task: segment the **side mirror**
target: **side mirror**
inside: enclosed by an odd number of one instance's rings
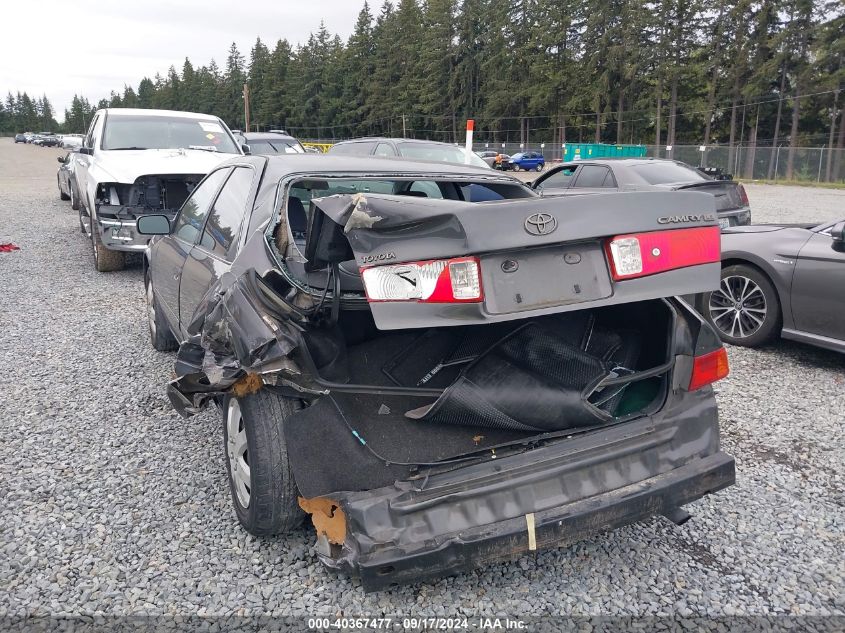
[[[834,225],[831,229],[831,235],[835,248],[840,248],[845,247],[845,221],[841,221]]]
[[[57,161],[62,164],[64,164],[66,161],[64,157],[59,156],[58,158],[57,156]]]
[[[93,148],[83,146],[79,148],[79,152],[80,154],[89,155],[93,155]]]
[[[166,235],[170,233],[170,223],[166,215],[151,214],[139,217],[137,221],[137,232],[143,235]]]
[[[249,155],[251,154],[250,146],[247,144],[243,144],[242,143],[241,148],[244,153],[244,154]]]

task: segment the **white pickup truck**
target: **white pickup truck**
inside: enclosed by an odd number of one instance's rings
[[[81,229],[91,240],[96,270],[103,272],[123,269],[126,252],[144,251],[149,238],[136,232],[137,217],[150,213],[165,214],[172,220],[182,204],[205,175],[224,160],[243,154],[243,150],[223,121],[217,117],[205,114],[160,110],[110,108],[97,111],[90,125],[77,157],[75,174],[79,188]]]

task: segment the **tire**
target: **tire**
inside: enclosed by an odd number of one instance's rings
[[[733,345],[752,347],[761,345],[771,340],[779,334],[782,322],[781,308],[776,289],[766,275],[756,268],[743,264],[739,264],[722,268],[720,289],[701,296],[701,312],[716,330],[722,340]]]
[[[144,278],[145,286],[145,296],[147,309],[148,325],[152,347],[159,351],[166,352],[176,350],[179,346],[162,313],[154,292],[150,273],[148,268]]]
[[[59,196],[62,201],[65,201],[70,200],[70,196],[62,191],[61,184],[61,183],[57,176],[57,183],[59,191]]]
[[[125,265],[125,253],[120,251],[114,251],[107,248],[101,242],[97,228],[93,226],[94,221],[91,217],[91,239],[93,251],[95,268],[98,272],[110,272],[122,270]]]
[[[299,401],[262,389],[258,392],[239,398],[230,395],[224,400],[223,413],[224,455],[231,494],[236,516],[240,524],[252,535],[263,536],[287,533],[300,525],[305,515],[297,504],[298,493],[290,467],[282,426],[288,417],[301,407]]]
[[[72,210],[80,210],[80,206],[78,196],[76,195],[75,186],[73,181],[69,181],[69,185],[71,206]]]
[[[537,164],[536,168],[535,166],[535,171],[540,172],[543,170],[544,166],[543,164]]]

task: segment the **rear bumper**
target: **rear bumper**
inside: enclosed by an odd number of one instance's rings
[[[379,590],[388,586],[458,573],[499,560],[508,560],[530,550],[569,545],[594,534],[668,512],[682,505],[729,486],[735,482],[734,458],[719,449],[718,413],[711,388],[690,392],[677,392],[668,406],[656,414],[560,441],[437,474],[421,474],[417,478],[370,491],[332,494],[346,516],[346,537],[342,546],[318,547],[324,565],[358,575],[367,591]],[[529,534],[529,521],[535,525],[533,536]]]
[[[385,550],[361,562],[358,569],[364,588],[368,591],[380,590],[394,584],[420,581],[432,577],[453,574],[500,560],[507,560],[534,549],[568,546],[596,533],[613,529],[661,514],[731,485],[735,482],[734,458],[722,451],[667,473],[554,509],[533,513],[534,539],[529,538],[526,515],[464,531],[440,543],[425,543],[415,552],[400,551],[395,548]]]
[[[739,208],[721,211],[717,211],[717,215],[719,219],[728,219],[730,226],[743,226],[751,224],[751,211],[749,206]]]

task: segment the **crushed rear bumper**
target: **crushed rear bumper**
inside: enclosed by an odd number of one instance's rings
[[[670,472],[593,497],[557,508],[533,514],[535,549],[568,546],[596,533],[610,530],[670,511],[677,507],[729,486],[735,482],[735,468],[733,456],[721,452]],[[454,574],[501,560],[508,560],[531,550],[525,516],[511,519],[461,532],[440,544],[432,543],[432,547],[422,546],[416,553],[387,549],[359,564],[359,573],[366,591],[376,591],[394,584],[413,582],[439,576]]]
[[[347,529],[343,546],[317,547],[324,565],[360,576],[365,591],[375,591],[394,585],[459,573],[497,561],[512,559],[527,551],[570,545],[591,535],[676,510],[680,506],[735,483],[734,458],[719,450],[717,412],[711,389],[683,394],[676,408],[624,424],[443,473],[426,475],[376,490],[329,495],[338,500],[345,516]]]

